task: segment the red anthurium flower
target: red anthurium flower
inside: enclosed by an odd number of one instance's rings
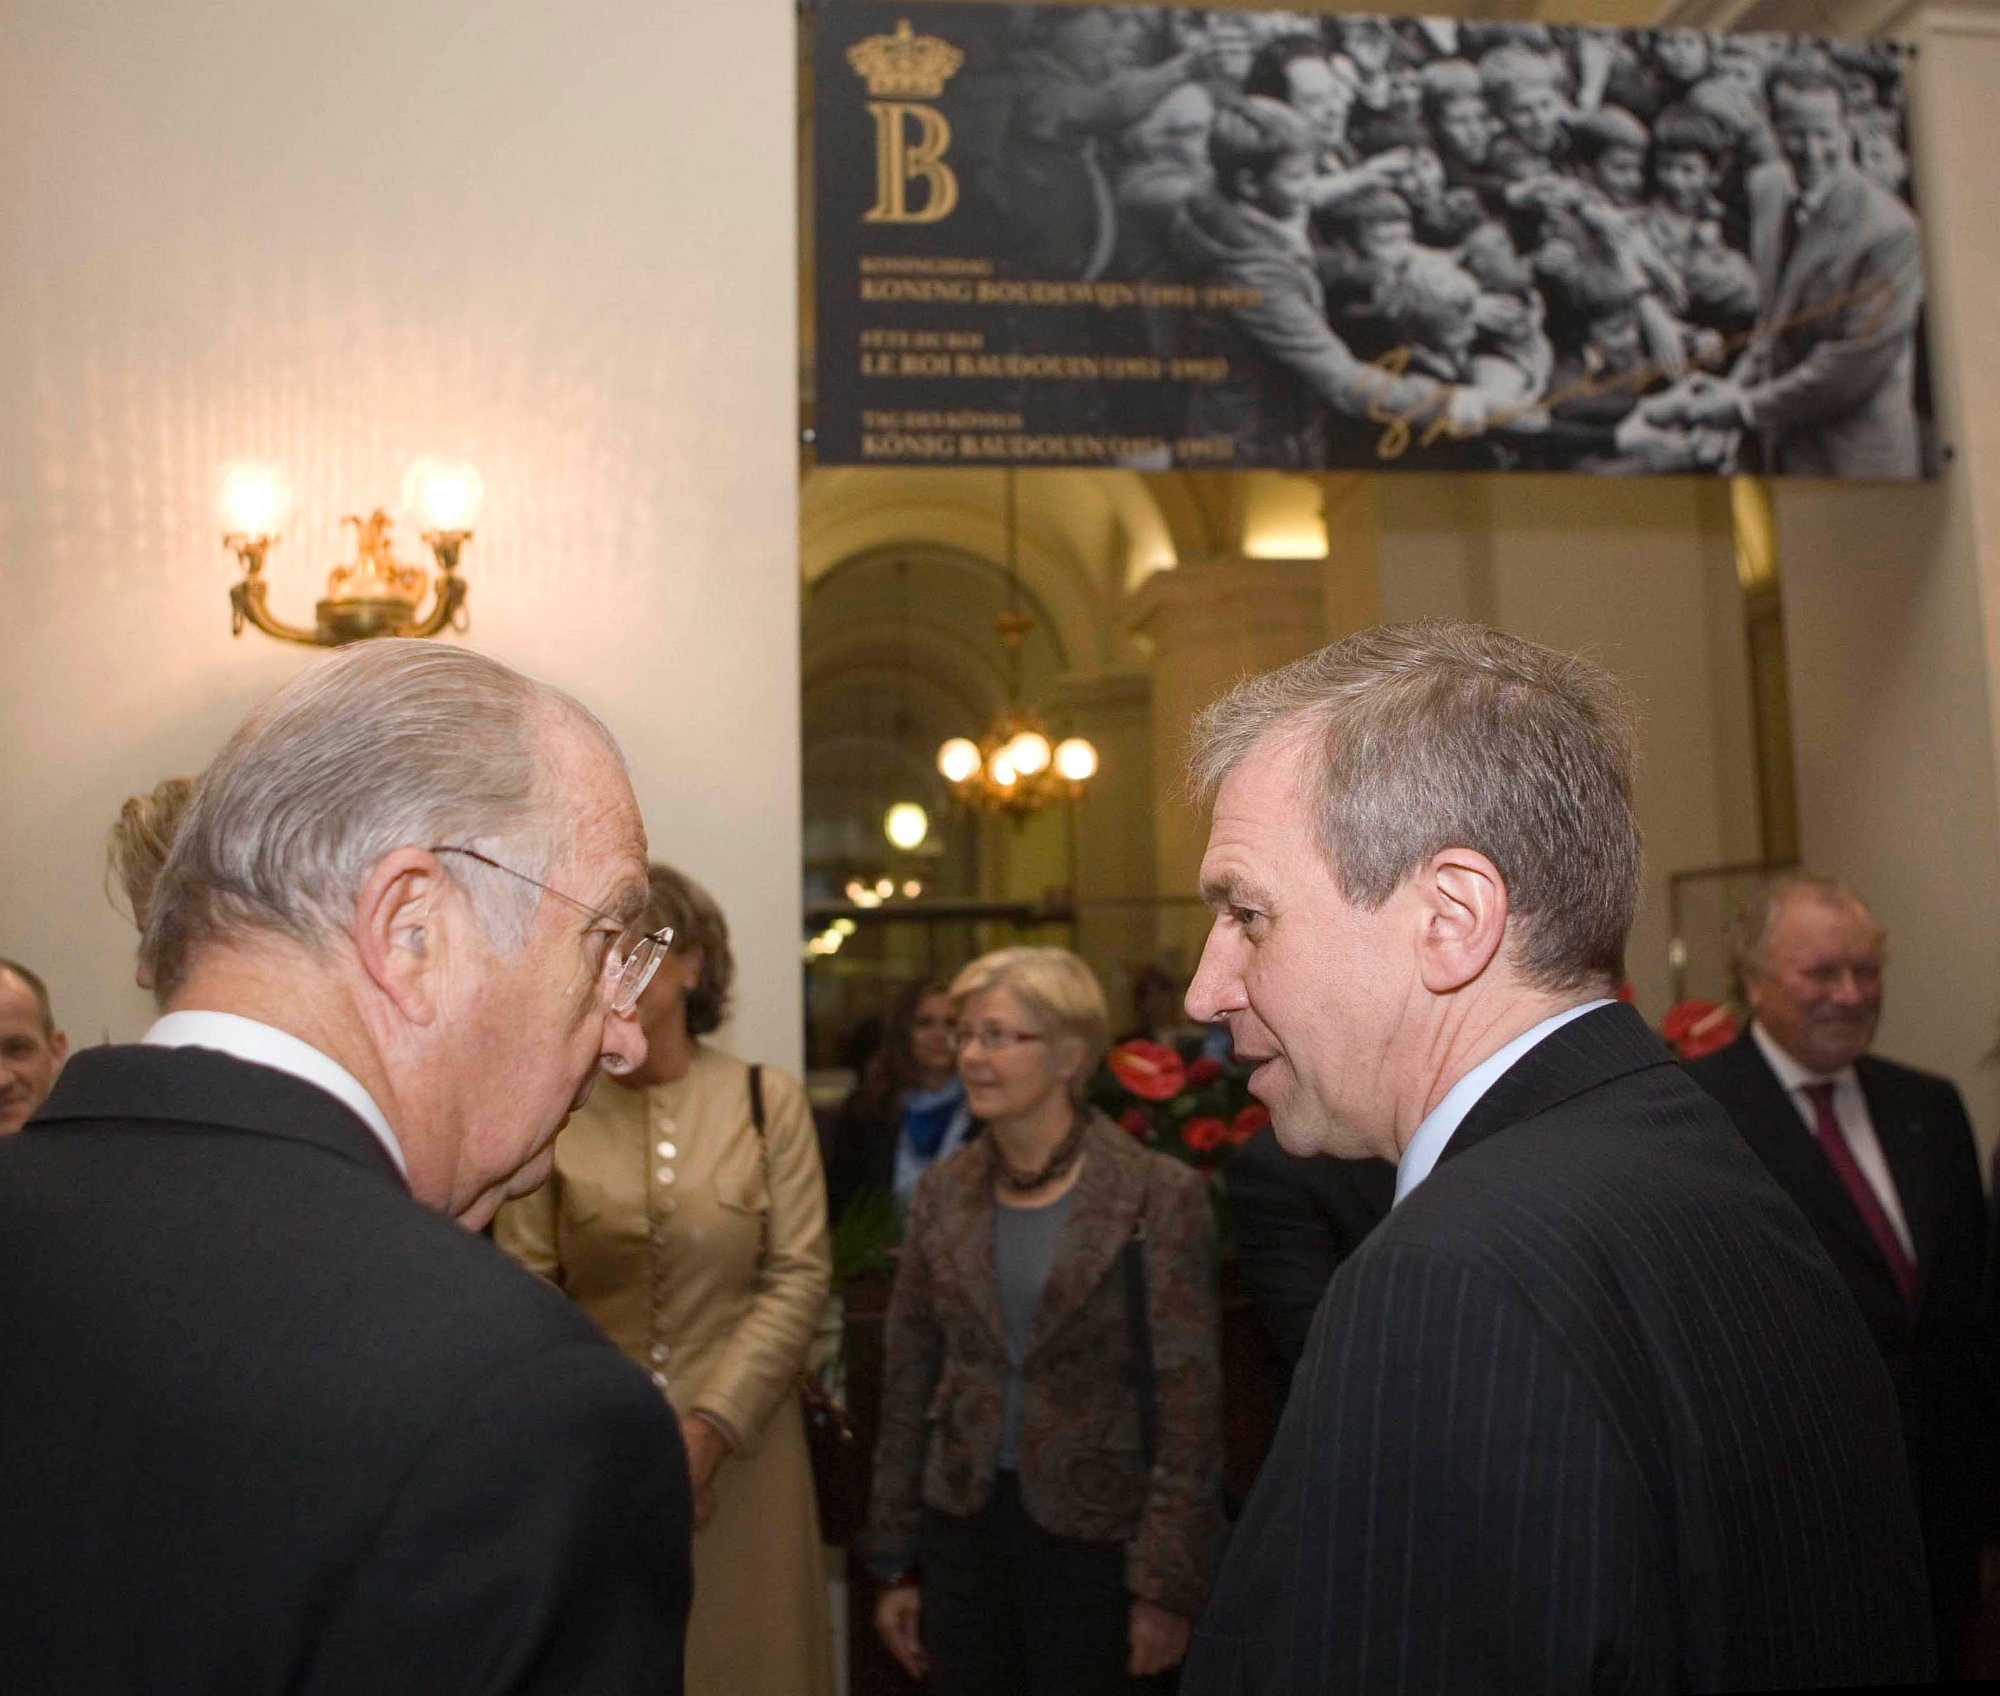
[[[1222,1067],[1218,1061],[1208,1056],[1201,1056],[1188,1063],[1185,1070],[1186,1082],[1191,1086],[1199,1087],[1208,1084],[1221,1075]]]
[[[1727,1006],[1701,999],[1691,999],[1677,1004],[1663,1018],[1660,1033],[1683,1061],[1698,1059],[1729,1045],[1737,1035],[1736,1021]]]
[[[1143,1140],[1148,1138],[1152,1129],[1149,1119],[1143,1111],[1135,1107],[1125,1110],[1120,1116],[1118,1122],[1123,1129],[1134,1137]]]
[[[1186,1069],[1177,1052],[1163,1045],[1143,1040],[1132,1040],[1119,1045],[1110,1052],[1108,1063],[1119,1084],[1131,1094],[1145,1100],[1168,1101],[1184,1088],[1187,1077]]]
[[[1228,1137],[1231,1142],[1239,1145],[1247,1141],[1270,1120],[1269,1110],[1262,1104],[1253,1102],[1240,1110],[1231,1121],[1228,1130]]]
[[[1188,1148],[1197,1153],[1209,1153],[1219,1147],[1228,1138],[1228,1126],[1219,1117],[1201,1116],[1189,1120],[1182,1129],[1182,1138]]]

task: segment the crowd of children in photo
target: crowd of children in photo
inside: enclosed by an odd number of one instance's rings
[[[1127,336],[1163,358],[1209,362],[1175,397],[1186,439],[1231,440],[1237,465],[1371,464],[1393,455],[1424,466],[1918,474],[1920,259],[1904,147],[1904,67],[1891,45],[1782,36],[1142,8],[1023,8],[992,65],[1006,98],[980,103],[976,63],[959,120],[970,188],[998,222],[997,244],[1024,274],[1221,286],[1232,304],[1144,306]]]

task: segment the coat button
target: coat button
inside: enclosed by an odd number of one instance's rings
[[[670,1160],[674,1158],[677,1151],[676,1146],[671,1140],[662,1140],[656,1144],[656,1152],[661,1160]]]
[[[670,1345],[664,1341],[655,1341],[651,1347],[651,1358],[657,1364],[663,1365],[670,1357]]]
[[[658,1388],[664,1391],[669,1387],[669,1380],[664,1371],[656,1370],[650,1374],[652,1380]]]

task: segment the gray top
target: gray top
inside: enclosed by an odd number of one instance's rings
[[[1032,1325],[1054,1256],[1057,1241],[1075,1189],[1049,1203],[1027,1209],[995,1203],[994,1252],[999,1300],[1010,1370],[1004,1384],[998,1464],[1002,1469],[1019,1470],[1024,1400],[1022,1368]]]

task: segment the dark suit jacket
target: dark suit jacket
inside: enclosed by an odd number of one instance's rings
[[[1191,1619],[1205,1593],[1207,1554],[1218,1520],[1221,1428],[1211,1212],[1206,1191],[1190,1168],[1142,1147],[1097,1116],[1028,1338],[1019,1489],[1028,1514],[1047,1532],[1082,1541],[1126,1543],[1126,1585],[1135,1594]],[[1008,1362],[994,1258],[993,1147],[983,1136],[928,1169],[918,1181],[885,1326],[885,1361],[867,1548],[876,1564],[907,1566],[916,1553],[920,1506],[967,1517],[987,1504],[995,1481]],[[1144,1457],[1127,1294],[1118,1256],[1142,1224],[1149,1326],[1157,1393],[1156,1453],[1149,1469]]]
[[[1919,1284],[1915,1308],[1903,1301],[1857,1210],[1747,1029],[1733,1045],[1688,1066],[1688,1073],[1724,1106],[1757,1156],[1802,1209],[1858,1306],[1895,1383],[1935,1580],[1957,1593],[1938,1600],[1960,1614],[1971,1603],[1980,1540],[1994,1533],[1994,1448],[2000,1441],[2000,1409],[1992,1392],[1993,1337],[1984,1288],[1988,1224],[1972,1131],[1958,1092],[1948,1080],[1866,1055],[1855,1066],[1915,1247]]]
[[[0,1153],[0,1687],[51,1696],[313,1692],[678,1692],[689,1579],[687,1464],[665,1401],[561,1296],[507,1261],[488,1242],[417,1205],[369,1130],[334,1098],[285,1074],[206,1050],[132,1047],[88,1051],[72,1059],[40,1117]]]
[[[1232,1223],[1238,1277],[1271,1344],[1280,1406],[1306,1342],[1313,1315],[1338,1267],[1391,1209],[1397,1169],[1387,1161],[1297,1157],[1282,1149],[1268,1124],[1231,1156],[1222,1176]]]
[[[1928,1598],[1891,1388],[1863,1325],[1805,1220],[1629,1007],[1617,1004],[1579,1017],[1530,1050],[1474,1106],[1431,1174],[1338,1272],[1316,1320],[1272,1454],[1246,1507],[1189,1657],[1184,1696],[1262,1693],[1765,1689],[1927,1677],[1932,1667]]]
[[[1763,438],[1769,468],[1785,473],[1870,478],[1915,478],[1921,474],[1919,434],[1914,402],[1915,338],[1923,297],[1921,248],[1914,216],[1895,196],[1855,170],[1842,173],[1785,250],[1798,196],[1786,165],[1774,163],[1754,169],[1747,180],[1752,260],[1759,278],[1760,319],[1741,374],[1750,383],[1749,410]]]

